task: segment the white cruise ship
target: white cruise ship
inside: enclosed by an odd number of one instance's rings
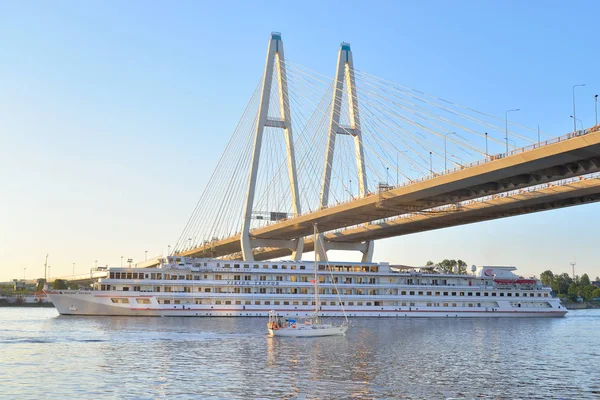
[[[350,317],[562,317],[568,312],[557,298],[551,296],[551,289],[543,286],[539,280],[521,278],[512,272],[517,268],[493,266],[473,267],[473,274],[455,274],[441,273],[430,267],[415,268],[384,263],[316,262],[303,261],[251,262],[205,259],[172,256],[165,259],[160,267],[152,268],[108,268],[106,277],[97,279],[93,284],[93,290],[51,290],[46,293],[61,315],[183,316],[266,317],[272,309],[280,316],[306,317],[314,313],[314,265],[318,267],[320,313],[324,316],[343,316],[342,306]]]

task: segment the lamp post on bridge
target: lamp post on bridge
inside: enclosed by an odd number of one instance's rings
[[[515,141],[511,139],[509,139],[507,140],[513,144],[513,148],[516,149],[517,147],[517,146]]]
[[[456,132],[451,132],[444,134],[444,171],[448,170],[447,169],[447,136],[450,135],[454,134],[457,135]]]
[[[516,112],[521,110],[519,109],[510,109],[512,110],[507,110],[505,113],[505,130],[506,148],[506,156],[510,155],[509,154],[508,145],[508,113],[511,112]]]
[[[433,177],[432,162],[432,153],[431,151],[429,152],[430,158],[430,173]]]
[[[575,97],[575,88],[578,87],[583,87],[587,85],[585,84],[576,84],[578,85],[573,85],[572,89],[573,107],[574,128],[574,132],[578,131],[577,130],[576,125],[576,116]]]
[[[389,167],[386,167],[386,185],[389,185]]]
[[[489,157],[488,146],[488,134],[489,133],[485,132],[485,149],[486,157]]]
[[[597,94],[594,96],[595,100],[595,125],[598,125],[598,111],[597,107],[598,99],[598,94]]]
[[[581,130],[583,130],[583,126],[582,122],[579,118],[575,118],[572,114],[570,117],[574,119],[574,122],[575,124],[577,120],[580,124]],[[576,128],[576,124],[575,127]],[[576,131],[576,129],[574,130]]]

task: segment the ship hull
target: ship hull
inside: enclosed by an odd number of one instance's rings
[[[113,316],[192,317],[266,317],[272,309],[280,315],[294,317],[309,317],[314,314],[314,309],[310,307],[301,308],[279,307],[272,306],[210,305],[183,304],[171,305],[160,304],[157,296],[150,295],[143,293],[124,296],[122,292],[104,293],[100,295],[94,291],[50,291],[47,295],[61,315]],[[467,307],[427,307],[426,309],[410,307],[379,307],[375,310],[371,307],[351,307],[345,308],[345,313],[350,317],[413,318],[418,317],[433,318],[451,318],[464,317],[473,318],[558,317],[563,317],[568,311],[555,299],[551,300],[550,307],[538,308],[518,308],[500,304],[499,308]],[[320,314],[325,317],[344,317],[344,312],[340,307],[322,307]],[[127,299],[130,303],[112,303],[113,298]],[[136,304],[138,299],[143,299],[149,304]]]

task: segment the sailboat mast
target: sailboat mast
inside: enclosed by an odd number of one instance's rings
[[[318,277],[317,272],[318,268],[317,263],[317,244],[318,246],[317,239],[318,239],[317,232],[317,225],[315,222],[314,227],[314,251],[315,256],[314,263],[314,288],[315,310],[315,317],[316,323],[318,320],[319,303],[318,290]]]

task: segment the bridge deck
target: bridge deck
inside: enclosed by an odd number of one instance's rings
[[[251,237],[267,239],[288,239],[311,235],[313,228],[313,223],[317,223],[321,232],[325,232],[423,210],[514,190],[600,171],[600,131],[578,135],[572,134],[538,145],[534,148],[514,150],[509,156],[501,155],[466,168],[453,170],[431,178],[393,188],[389,190],[312,212],[251,231]],[[203,256],[223,256],[241,252],[239,236],[234,236],[194,249],[182,253],[182,255]],[[467,218],[467,214],[457,213],[453,225],[475,222]],[[362,240],[368,240],[399,235],[390,230],[386,235],[380,236],[369,234],[362,235]],[[414,232],[426,230],[428,218],[415,223],[423,225],[423,229],[415,228]],[[305,249],[310,252],[310,240],[308,240]],[[526,213],[527,209],[523,207],[519,213]],[[345,235],[344,241],[350,241],[350,237]],[[277,254],[288,251],[282,248]]]

